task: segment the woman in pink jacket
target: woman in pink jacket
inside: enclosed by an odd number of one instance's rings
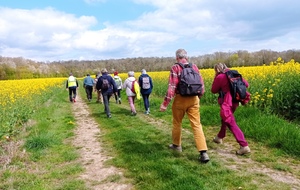
[[[240,149],[236,151],[236,154],[241,155],[245,154],[250,153],[250,149],[242,131],[241,130],[238,126],[235,120],[234,113],[236,109],[239,105],[239,102],[233,102],[232,100],[232,96],[230,92],[230,85],[226,75],[226,71],[230,70],[229,69],[224,63],[219,63],[214,66],[215,73],[215,77],[212,85],[211,92],[214,93],[219,93],[220,95],[218,99],[218,103],[220,104],[221,128],[219,132],[215,138],[213,140],[214,142],[219,144],[222,143],[222,139],[226,136],[226,132],[227,126],[229,129],[233,134],[236,140],[239,144],[240,145]],[[249,85],[247,81],[243,79],[244,83],[245,82],[247,89]]]

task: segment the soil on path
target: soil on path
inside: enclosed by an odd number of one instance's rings
[[[77,96],[77,101],[72,105],[72,109],[76,120],[76,124],[75,135],[73,142],[74,146],[78,148],[80,155],[80,160],[83,165],[85,169],[80,178],[85,181],[88,188],[98,190],[129,190],[134,189],[132,185],[126,182],[126,181],[121,170],[114,167],[105,165],[105,162],[112,158],[107,156],[105,152],[101,146],[100,137],[101,139],[101,131],[99,125],[90,114],[88,107],[85,102],[83,102],[80,96]]]
[[[127,183],[120,170],[110,166],[105,166],[104,162],[112,158],[107,156],[102,148],[99,140],[101,133],[99,125],[90,114],[88,110],[88,107],[79,96],[77,101],[72,108],[77,121],[77,127],[75,134],[74,145],[79,147],[81,158],[86,170],[80,177],[82,178],[91,189],[116,190],[129,190],[134,188],[131,184]],[[237,142],[230,141],[209,150],[210,154],[214,157],[218,157],[229,169],[239,172],[245,172],[260,175],[265,175],[270,177],[274,181],[285,183],[291,186],[292,190],[296,190],[300,189],[300,179],[294,174],[299,172],[299,166],[293,163],[292,159],[286,160],[295,173],[288,172],[276,170],[270,167],[251,159],[251,157],[243,157],[235,156],[233,151],[237,148],[233,146]],[[138,114],[138,117],[142,117],[142,119],[152,124],[161,130],[166,132],[170,130],[164,127],[165,123],[159,119],[143,114]],[[119,176],[120,180],[116,182],[111,181],[116,177],[114,176]],[[190,133],[187,129],[182,131],[186,133]],[[251,154],[255,154],[255,150],[252,150]],[[119,106],[126,107],[123,104]],[[211,133],[211,130],[206,132]]]
[[[235,151],[239,147],[233,147],[238,143],[236,143],[232,134],[228,134],[227,141],[223,144],[218,145],[214,145],[214,148],[209,149],[209,154],[220,159],[224,166],[239,173],[245,172],[249,174],[255,174],[263,176],[267,176],[274,181],[283,183],[287,184],[291,186],[291,190],[300,190],[300,178],[298,177],[300,173],[300,168],[298,164],[299,162],[291,158],[284,159],[284,164],[288,164],[293,172],[291,172],[276,170],[269,166],[263,164],[252,159],[251,156],[239,156],[235,155]],[[138,117],[143,117],[146,121],[155,125],[161,130],[166,131],[165,125],[164,121],[154,118],[140,114],[139,113]],[[257,151],[253,148],[251,151],[251,154],[263,154],[264,150]],[[208,137],[208,134],[214,134],[219,128],[215,129],[213,128],[214,132],[207,130],[206,137]],[[183,129],[183,132],[188,134],[193,135],[189,130]],[[280,164],[283,161],[279,159],[278,163]]]

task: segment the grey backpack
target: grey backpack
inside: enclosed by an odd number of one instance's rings
[[[180,76],[180,80],[178,85],[178,89],[179,93],[183,96],[196,96],[200,94],[201,94],[203,85],[201,81],[200,74],[196,71],[193,68],[193,64],[191,63],[188,64],[176,63],[179,64],[182,68],[183,69]]]

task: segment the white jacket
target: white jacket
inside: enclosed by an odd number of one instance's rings
[[[132,87],[132,82],[136,80],[135,77],[129,77],[124,81],[123,85],[123,89],[126,89],[126,95],[129,96],[136,96],[136,94],[131,91]]]

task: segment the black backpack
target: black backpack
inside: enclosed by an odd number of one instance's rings
[[[179,93],[183,96],[196,96],[200,94],[201,94],[203,86],[202,81],[201,83],[201,78],[199,73],[193,69],[193,64],[191,63],[188,64],[176,63],[179,64],[182,68],[183,69],[180,76],[180,80],[178,85],[178,89]]]
[[[230,90],[232,97],[233,102],[244,102],[245,99],[247,95],[247,89],[245,83],[243,82],[242,75],[236,70],[230,70],[226,72],[226,75],[229,81],[230,85]]]

